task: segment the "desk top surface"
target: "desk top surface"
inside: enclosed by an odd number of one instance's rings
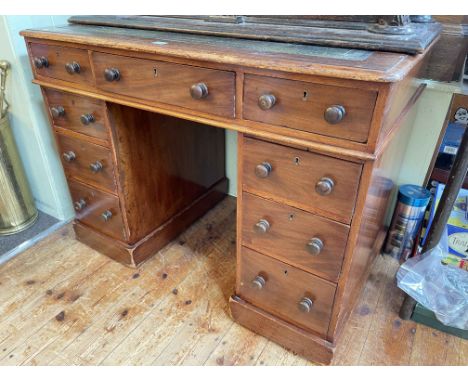
[[[424,54],[412,56],[406,54],[300,44],[249,40],[226,37],[198,35],[181,33],[98,26],[76,25],[67,25],[21,31],[22,36],[84,45],[88,46],[112,48],[135,52],[148,53],[230,65],[282,71],[311,75],[377,82],[393,82],[401,80],[422,58]]]

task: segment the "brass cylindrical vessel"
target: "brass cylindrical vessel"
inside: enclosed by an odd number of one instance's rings
[[[29,227],[36,221],[38,214],[30,189],[11,129],[9,124],[8,113],[0,119],[0,235],[7,235],[19,232]]]

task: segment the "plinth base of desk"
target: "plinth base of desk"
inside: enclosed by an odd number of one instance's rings
[[[279,344],[289,350],[315,363],[327,365],[331,362],[335,348],[331,343],[313,334],[292,325],[246,302],[237,296],[232,296],[229,301],[230,309],[232,317],[236,322],[258,334],[263,336]]]
[[[181,233],[199,218],[211,209],[225,197],[227,192],[228,183],[227,179],[223,179],[203,195],[177,214],[166,223],[153,231],[142,239],[132,245],[120,241],[105,235],[85,225],[78,221],[74,221],[74,228],[77,240],[83,243],[101,253],[123,264],[133,267],[137,266],[153,255]]]

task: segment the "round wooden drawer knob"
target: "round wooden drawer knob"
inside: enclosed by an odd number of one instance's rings
[[[96,161],[96,162],[90,164],[90,168],[93,173],[96,173],[102,170],[103,168],[103,166],[101,162],[100,161]]]
[[[89,124],[94,122],[95,120],[94,116],[91,114],[84,114],[80,116],[80,120],[83,125],[89,125]]]
[[[266,282],[265,278],[259,275],[257,276],[256,276],[252,282],[252,286],[260,290],[265,286]]]
[[[70,74],[76,74],[80,73],[81,69],[81,68],[78,62],[74,61],[72,62],[67,62],[65,65],[66,71]]]
[[[34,64],[37,69],[46,68],[49,66],[49,63],[46,57],[42,56],[40,57],[36,57],[33,59],[34,63]]]
[[[268,177],[272,170],[272,168],[271,164],[267,162],[262,162],[264,163],[258,164],[255,168],[255,172],[256,176],[260,178],[264,178]]]
[[[342,121],[346,114],[346,111],[344,107],[340,105],[332,105],[325,110],[324,117],[327,122],[331,124],[336,124]]]
[[[270,109],[275,105],[276,101],[276,97],[272,94],[263,94],[265,95],[261,95],[258,100],[258,105],[262,110],[266,110]]]
[[[113,215],[111,211],[109,210],[104,211],[101,215],[102,219],[106,222],[110,220],[111,219]]]
[[[59,118],[64,116],[65,114],[65,109],[61,106],[55,106],[50,108],[51,113],[54,118]]]
[[[254,226],[254,228],[257,233],[262,234],[266,233],[270,228],[270,223],[265,219],[260,219]]]
[[[80,211],[84,208],[86,207],[86,201],[84,199],[80,199],[80,200],[75,202],[74,204],[74,208],[76,211]]]
[[[190,91],[192,98],[197,99],[202,99],[207,97],[209,93],[207,85],[204,83],[198,83],[191,86]]]
[[[313,305],[313,301],[309,298],[307,297],[303,297],[305,298],[302,298],[298,305],[298,306],[301,311],[305,313],[309,313],[311,310]]]
[[[65,161],[70,162],[76,159],[76,155],[73,151],[63,152],[62,156]]]
[[[316,237],[313,237],[307,244],[307,249],[312,255],[316,255],[320,254],[323,249],[324,245],[323,241],[320,239]]]
[[[121,77],[120,72],[117,68],[106,68],[104,72],[104,76],[106,80],[106,81],[110,82],[115,81],[119,81]]]
[[[324,177],[320,179],[320,181],[316,184],[315,189],[317,193],[324,196],[329,195],[332,191],[334,187],[334,182],[331,178],[325,177]]]

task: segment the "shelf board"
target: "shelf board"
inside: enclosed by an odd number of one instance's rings
[[[442,183],[447,184],[448,179],[450,171],[448,170],[438,168],[434,167],[430,177],[433,180],[435,180]],[[463,184],[463,188],[468,189],[468,178],[465,174],[465,179]]]

